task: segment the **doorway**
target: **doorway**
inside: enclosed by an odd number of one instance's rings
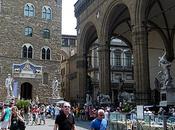
[[[21,91],[20,96],[21,94],[21,99],[27,100],[32,99],[32,85],[30,83],[26,82],[22,84],[21,87]]]

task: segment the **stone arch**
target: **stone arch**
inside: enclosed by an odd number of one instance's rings
[[[79,45],[81,46],[78,48],[83,49],[79,51],[82,51],[85,55],[91,43],[93,42],[98,38],[97,31],[96,27],[94,23],[90,21],[91,22],[86,23],[86,25],[84,27],[82,31],[81,40],[80,38],[80,43],[84,43]]]
[[[101,35],[102,41],[110,41],[113,36],[120,39],[126,43],[130,48],[132,48],[131,39],[131,35],[130,35],[132,30],[131,23],[131,21],[129,7],[123,2],[122,2],[115,1],[111,3],[107,9],[102,22],[102,27],[103,27],[101,31]],[[127,24],[125,25],[128,29],[127,28],[126,32],[122,32],[120,29],[116,30],[119,26],[123,24],[123,23]],[[129,36],[130,38],[127,37]],[[119,11],[116,11],[117,10]]]
[[[61,55],[65,57],[65,59],[68,59],[69,57],[67,53],[63,50],[60,51]]]
[[[143,17],[140,21],[140,23],[144,24],[148,31],[157,31],[161,37],[162,41],[163,39],[163,44],[165,47],[167,54],[166,56],[169,61],[171,61],[174,59],[173,44],[174,35],[174,31],[175,23],[174,25],[175,20],[170,17],[174,17],[174,10],[172,10],[173,7],[171,6],[175,4],[174,1],[168,0],[170,1],[163,1],[159,0],[153,1],[146,1],[142,0],[140,3],[140,9],[142,12],[139,17]]]
[[[104,47],[102,48],[103,58],[101,58],[102,63],[101,74],[101,87],[104,93],[105,91],[109,92],[108,91],[113,88],[110,87],[114,84],[111,81],[111,72],[112,72],[110,68],[110,59],[109,61],[110,54],[108,57],[108,55],[110,47],[110,43],[112,40],[113,39],[117,38],[123,41],[128,45],[131,50],[132,48],[132,43],[131,45],[132,38],[132,34],[131,36],[132,30],[130,14],[130,9],[131,7],[124,2],[120,1],[112,1],[107,8],[103,17],[102,23],[102,27],[100,31],[100,38],[99,36],[100,43],[104,44],[100,46]],[[106,66],[106,68],[103,68],[103,66]],[[106,82],[103,81],[106,80]],[[105,86],[103,85],[104,83],[105,85]],[[105,56],[106,54],[107,56]]]
[[[80,55],[81,55],[83,59],[82,59],[84,64],[83,65],[83,70],[80,72],[84,75],[81,75],[81,77],[85,77],[80,79],[84,82],[84,91],[85,89],[84,93],[83,91],[84,95],[88,93],[89,94],[93,97],[94,96],[92,96],[94,92],[92,91],[94,91],[92,87],[92,83],[91,80],[92,80],[90,76],[88,74],[89,70],[88,72],[89,63],[90,63],[88,59],[89,57],[90,59],[89,55],[89,51],[90,49],[94,44],[94,42],[98,39],[97,26],[97,25],[93,23],[95,22],[89,21],[85,24],[85,25],[82,31],[82,33],[79,46],[80,48],[80,52],[81,50]]]

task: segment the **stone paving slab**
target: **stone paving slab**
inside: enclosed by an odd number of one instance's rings
[[[53,130],[54,124],[54,120],[50,119],[46,119],[46,124],[44,125],[30,125],[30,124],[26,126],[26,130]],[[91,122],[87,121],[76,121],[76,124],[77,130],[88,130],[89,127],[89,123]]]

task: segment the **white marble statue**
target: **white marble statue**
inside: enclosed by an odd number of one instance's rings
[[[5,81],[5,85],[7,92],[7,96],[13,96],[13,90],[12,86],[13,82],[13,77],[12,79],[11,74],[8,74],[8,76]]]
[[[166,51],[161,58],[160,56],[159,59],[159,66],[162,67],[163,70],[157,74],[161,75],[159,74],[161,74],[163,82],[163,86],[162,84],[163,87],[170,86],[172,81],[172,76],[170,74],[170,70],[171,64],[166,58]]]
[[[59,98],[60,97],[59,93],[61,88],[60,87],[59,82],[55,76],[54,79],[52,82],[52,97],[55,98]]]
[[[92,103],[92,97],[88,94],[86,94],[86,105],[91,105]]]

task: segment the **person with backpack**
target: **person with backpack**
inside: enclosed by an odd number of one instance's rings
[[[60,111],[58,115],[56,116],[54,128],[53,130],[76,130],[75,125],[75,117],[72,115],[71,110],[71,105],[67,102],[66,101],[63,105],[63,107]]]
[[[108,130],[108,122],[104,117],[104,113],[105,113],[103,109],[99,109],[97,113],[97,117],[93,120],[91,121],[90,126],[90,130]]]

